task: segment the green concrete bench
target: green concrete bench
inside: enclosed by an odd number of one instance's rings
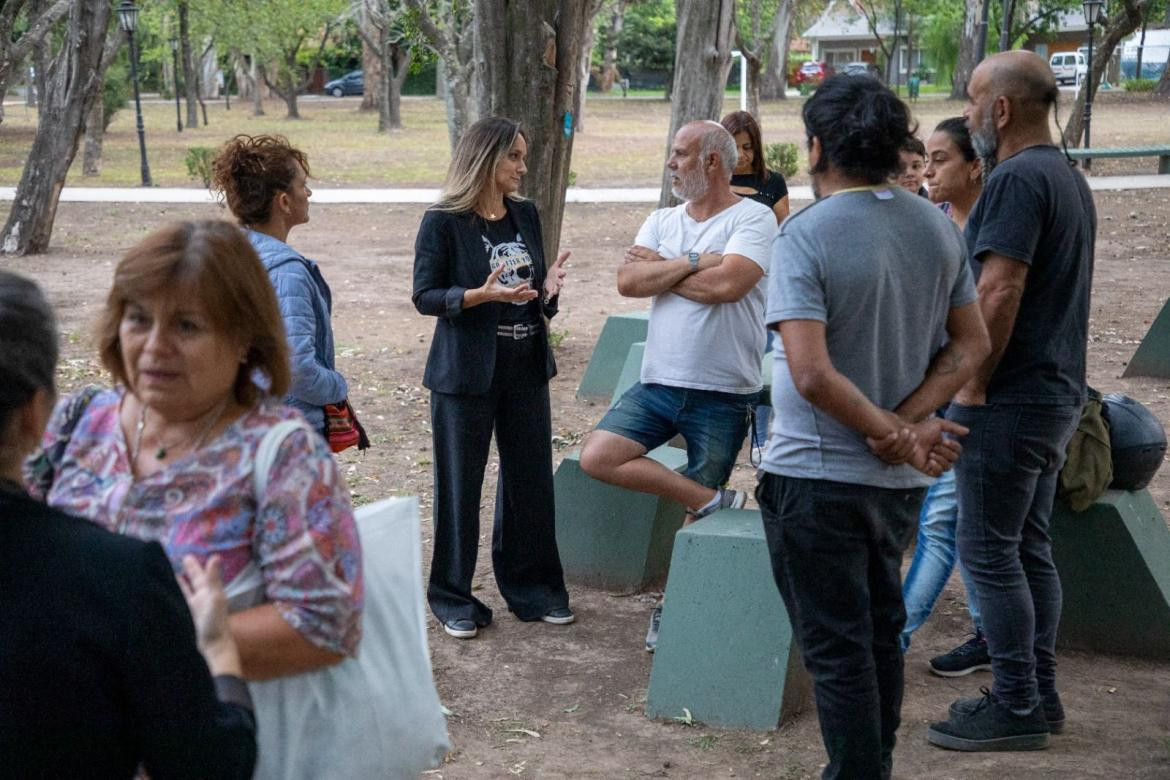
[[[627,357],[631,343],[646,341],[648,328],[649,310],[612,315],[607,318],[577,390],[578,398],[609,397],[613,393]]]
[[[615,385],[610,404],[611,408],[630,387],[639,382],[642,362],[645,350],[645,340],[631,344]]]
[[[681,527],[685,512],[682,505],[648,494],[631,491],[594,480],[581,470],[578,452],[568,454],[558,467],[554,477],[557,545],[566,580],[570,583],[612,591],[635,592],[663,581],[669,564],[676,531]],[[685,451],[664,445],[647,455],[674,471],[682,471],[688,462]]]
[[[646,706],[647,716],[658,718],[681,717],[685,708],[697,721],[724,728],[774,729],[794,716],[810,700],[811,684],[801,662],[785,608],[775,583],[759,510],[722,510],[685,528],[676,535],[657,648],[654,657]]]
[[[1123,377],[1138,376],[1146,376],[1162,378],[1170,378],[1170,299],[1165,304],[1145,335],[1123,373]]]
[[[1158,146],[1078,149],[1068,149],[1068,155],[1077,160],[1089,159],[1158,157],[1158,174],[1170,174],[1170,145],[1160,145]]]
[[[1109,491],[1083,513],[1075,513],[1057,500],[1050,529],[1054,557],[1063,586],[1063,607],[1057,642],[1060,647],[1170,660],[1170,531],[1148,491]]]

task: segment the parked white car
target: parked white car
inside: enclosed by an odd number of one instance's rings
[[[1070,83],[1079,84],[1081,79],[1088,74],[1086,56],[1081,51],[1076,52],[1065,52],[1053,54],[1050,59],[1050,66],[1058,84]]]

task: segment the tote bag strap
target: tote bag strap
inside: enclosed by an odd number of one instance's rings
[[[254,459],[253,472],[253,487],[258,510],[262,503],[268,484],[269,475],[280,447],[284,440],[293,432],[304,427],[301,421],[293,419],[279,422],[266,432],[259,445]]]

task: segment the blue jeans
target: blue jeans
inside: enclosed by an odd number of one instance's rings
[[[901,634],[901,644],[904,651],[909,648],[911,636],[929,617],[951,574],[956,562],[956,528],[958,516],[955,471],[944,472],[928,490],[919,518],[915,553],[903,584],[903,595],[907,616],[906,625]],[[960,562],[959,571],[966,591],[968,609],[977,633],[982,631],[978,600],[966,569]]]
[[[655,449],[679,434],[686,440],[688,460],[685,476],[706,487],[718,488],[727,483],[747,432],[751,408],[757,403],[759,393],[739,394],[682,388],[655,384],[644,385],[639,382],[630,387],[600,421],[597,427],[641,444],[648,451]]]
[[[952,404],[946,417],[971,429],[956,467],[959,516],[956,538],[959,556],[970,575],[978,598],[993,671],[993,695],[1015,710],[1031,709],[1039,703],[1041,693],[1055,692],[1055,644],[1061,609],[1061,585],[1052,557],[1049,524],[1060,469],[1065,460],[1065,448],[1079,421],[1080,406],[990,404],[973,407]]]
[[[812,679],[822,737],[829,759],[823,778],[890,778],[904,683],[904,658],[898,642],[905,619],[900,580],[901,562],[922,503],[925,489],[891,489],[763,473],[756,491],[776,583],[786,607],[803,662]]]

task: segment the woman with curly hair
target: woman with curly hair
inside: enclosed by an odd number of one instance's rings
[[[312,426],[328,439],[324,406],[345,401],[348,391],[346,380],[335,368],[334,341],[331,323],[332,294],[317,264],[301,255],[286,242],[293,227],[309,222],[309,167],[305,154],[279,135],[238,135],[223,145],[214,162],[212,190],[220,192],[262,261],[275,290],[289,343],[292,381],[284,403],[301,411]]]

